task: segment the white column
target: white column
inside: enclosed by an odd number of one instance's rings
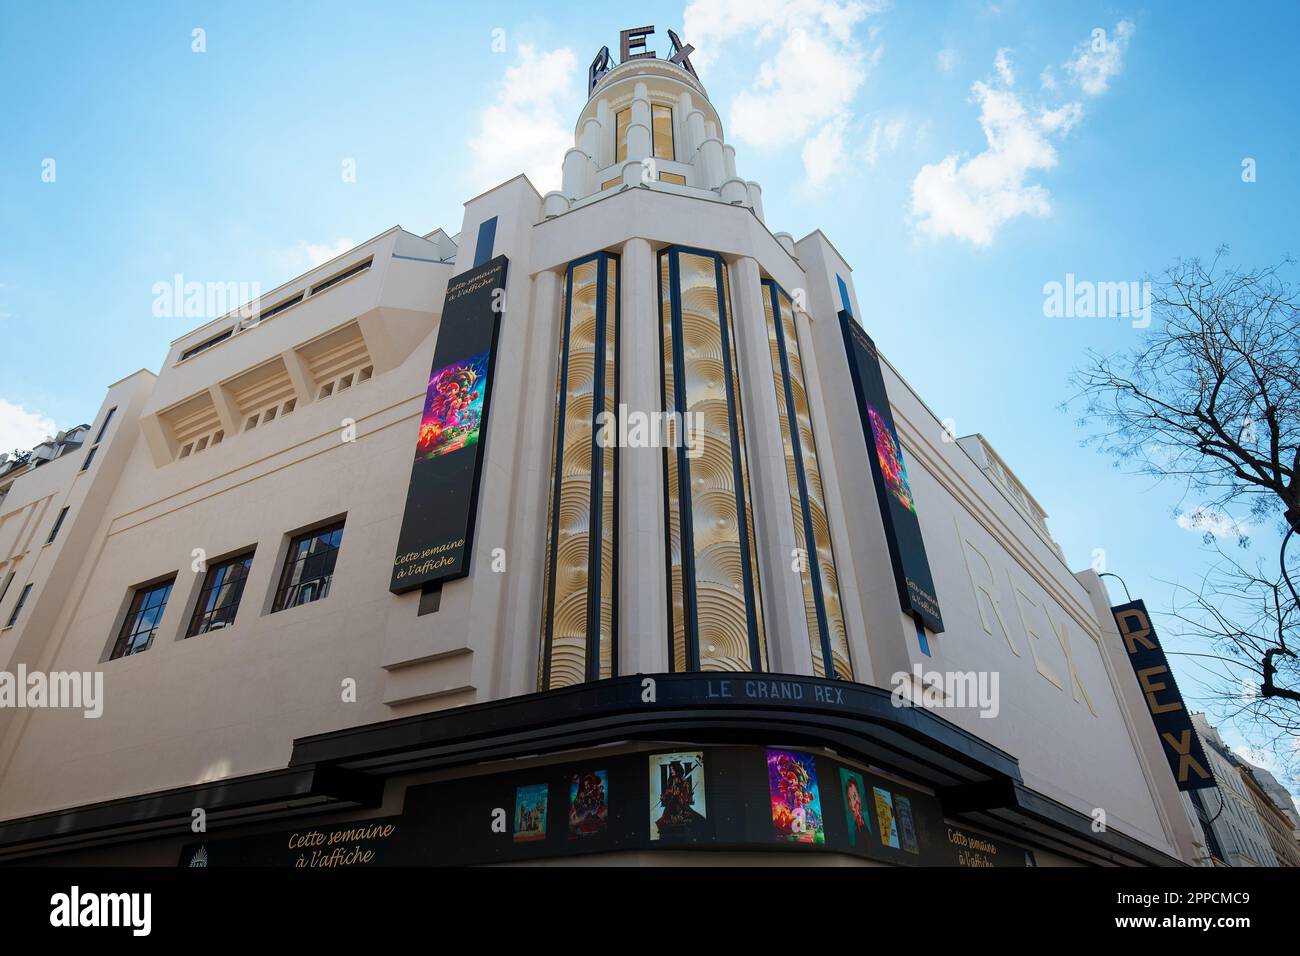
[[[741,257],[731,269],[737,348],[752,500],[770,671],[810,675],[813,671],[801,576],[794,563],[796,546],[789,488],[768,339],[758,264],[753,258]]]
[[[735,150],[733,146],[729,144],[724,144],[723,148],[724,162],[724,171],[726,179],[736,178],[736,165]]]
[[[722,141],[716,137],[707,137],[701,145],[699,153],[699,162],[702,166],[703,177],[706,188],[713,189],[720,188],[725,177],[724,172],[725,167]]]
[[[590,188],[588,171],[591,165],[588,155],[582,150],[576,147],[568,150],[565,155],[562,170],[562,192],[571,200],[578,199],[590,193]]]
[[[647,88],[644,83],[636,83],[627,133],[627,159],[639,161],[652,155],[651,124],[651,112]]]
[[[559,358],[559,315],[562,272],[542,271],[533,278],[531,312],[528,318],[527,351],[532,358],[528,363],[523,393],[526,397],[519,405],[521,446],[517,449],[516,500],[521,506],[515,517],[517,552],[508,555],[505,596],[504,629],[509,638],[501,646],[508,659],[503,669],[506,694],[517,695],[537,691],[537,664],[540,647],[543,571],[537,559],[547,554],[546,538],[552,480],[551,455],[554,438],[555,383]]]
[[[669,671],[663,472],[662,448],[619,448],[620,490],[619,644],[620,674],[661,673]],[[656,414],[661,408],[659,355],[660,351],[657,283],[653,250],[644,238],[627,239],[621,250],[620,379],[620,402],[632,413]]]

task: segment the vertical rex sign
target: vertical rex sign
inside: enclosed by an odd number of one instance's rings
[[[840,310],[839,317],[859,415],[902,609],[932,632],[941,633],[944,626],[905,464],[902,447],[898,439],[876,346],[847,310]],[[846,294],[841,280],[841,295]]]
[[[417,437],[416,449],[389,591],[400,593],[438,582],[468,575],[484,444],[486,440],[495,353],[503,306],[508,259],[501,255],[449,280]]]

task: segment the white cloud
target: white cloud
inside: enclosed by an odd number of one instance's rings
[[[988,147],[970,158],[952,152],[939,162],[923,166],[912,183],[912,213],[919,231],[934,238],[953,237],[986,247],[1004,224],[1022,215],[1045,217],[1052,213],[1049,190],[1031,179],[1033,173],[1052,169],[1060,162],[1055,144],[1083,119],[1083,105],[1074,101],[1050,107],[1025,101],[1014,89],[1015,73],[1007,48],[1000,48],[993,59],[997,80],[976,82],[970,92],[980,111],[980,123]],[[1133,23],[1122,19],[1111,37],[1101,36],[1078,45],[1065,68],[1088,96],[1105,92],[1110,78],[1122,69],[1122,58],[1133,32]],[[1039,75],[1040,88],[1051,93],[1058,85],[1050,66]]]
[[[879,61],[884,49],[878,44],[864,54],[852,32],[877,5],[856,0],[838,3],[833,0],[693,0],[683,14],[683,35],[699,49],[691,58],[697,69],[706,69],[727,43],[747,39],[746,54],[752,56],[762,47],[764,56],[750,87],[737,95],[730,108],[727,135],[760,148],[775,149],[800,143],[809,184],[822,183],[843,160],[844,132],[852,118],[851,105],[871,68]]]
[[[508,68],[498,87],[495,101],[482,112],[478,133],[468,143],[474,158],[472,178],[476,189],[490,188],[523,172],[542,194],[560,188],[562,164],[565,152],[574,145],[573,122],[582,104],[576,57],[569,48],[540,51],[530,45],[521,44],[516,62]]]
[[[864,161],[870,166],[875,166],[883,152],[893,152],[899,145],[907,125],[907,121],[901,118],[882,119],[878,118],[873,121],[863,153]]]
[[[1006,86],[1013,86],[1015,82],[1014,72],[1009,57],[1010,50],[1006,48],[1001,48],[996,53],[994,63],[1000,82]]]
[[[955,68],[958,58],[956,51],[950,48],[946,48],[939,51],[936,58],[938,67],[943,73],[950,73]]]
[[[840,116],[828,122],[805,142],[802,153],[808,187],[815,190],[824,188],[830,181],[833,176],[844,168],[846,157],[844,134],[847,123],[846,117]]]
[[[952,153],[938,163],[923,166],[913,181],[912,211],[922,232],[936,238],[952,236],[983,247],[989,244],[1003,224],[1021,215],[1045,216],[1051,213],[1049,192],[1041,185],[1027,182],[1029,172],[1054,168],[1059,158],[1048,136],[1067,132],[1083,114],[1078,104],[1069,104],[1056,110],[1030,110],[1013,91],[979,81],[972,86],[972,95],[981,108],[980,123],[988,145],[984,151],[966,160]],[[1014,75],[1004,51],[1000,51],[994,65],[1003,81]]]
[[[26,450],[41,442],[47,437],[52,437],[59,429],[54,420],[40,413],[29,411],[21,405],[0,399],[0,451],[9,452],[18,449]]]
[[[1123,58],[1135,29],[1132,21],[1120,20],[1109,37],[1100,27],[1094,30],[1090,39],[1080,42],[1075,48],[1071,60],[1063,66],[1086,95],[1093,96],[1100,95],[1108,90],[1111,78],[1121,72],[1123,67]]]
[[[1199,507],[1191,511],[1179,514],[1176,520],[1179,528],[1203,534],[1210,534],[1216,537],[1248,537],[1252,526],[1249,522],[1236,519],[1216,509]]]

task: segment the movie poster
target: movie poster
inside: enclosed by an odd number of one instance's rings
[[[841,310],[839,316],[868,463],[889,551],[901,608],[930,631],[939,634],[945,629],[902,448],[893,416],[882,369],[882,361],[874,343],[847,311]]]
[[[569,788],[569,840],[577,840],[593,837],[605,833],[608,822],[608,773],[604,770],[578,772],[572,775]]]
[[[918,855],[920,852],[917,834],[913,817],[910,798],[901,795],[894,797],[894,807],[902,848],[907,852]]]
[[[651,755],[649,781],[650,837],[652,841],[679,842],[691,842],[706,838],[707,814],[703,759],[701,751]]]
[[[900,847],[898,829],[892,796],[889,791],[873,786],[873,791],[882,845],[894,848]]]
[[[901,448],[893,429],[881,416],[874,406],[868,404],[868,412],[874,438],[876,456],[881,469],[886,488],[893,497],[908,510],[915,513],[915,506],[907,476]]]
[[[865,804],[866,786],[860,773],[841,767],[839,772],[850,847],[858,847],[870,832],[869,819]]]
[[[548,788],[546,784],[520,786],[516,788],[515,827],[513,839],[515,843],[524,843],[544,840],[546,836],[547,816]]]
[[[767,755],[768,775],[774,833],[778,841],[823,845],[825,839],[815,762],[812,755],[796,751],[768,750]]]
[[[490,352],[486,351],[434,371],[428,383],[425,405],[417,442],[416,461],[427,461],[449,452],[477,444],[479,439],[484,397],[486,393]]]
[[[494,359],[498,343],[508,262],[502,255],[451,279],[446,290],[416,441],[411,471],[390,581],[390,591],[399,594],[469,574],[482,466],[490,422]]]

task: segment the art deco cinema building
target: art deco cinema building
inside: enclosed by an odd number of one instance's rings
[[[5,465],[0,480],[0,669],[12,675],[103,673],[102,716],[72,708],[0,707],[0,860],[317,866],[544,861],[554,862],[941,865],[1173,864],[1193,858],[1191,830],[1097,575],[1070,571],[1037,503],[979,434],[957,440],[873,346],[871,294],[821,231],[796,240],[765,222],[760,185],[744,179],[684,43],[642,30],[623,35],[620,63],[601,51],[563,168],[563,190],[542,196],[520,175],[467,202],[457,235],[390,230],[261,297],[260,311],[213,320],[173,342],[164,367],[115,382],[90,424]]]

